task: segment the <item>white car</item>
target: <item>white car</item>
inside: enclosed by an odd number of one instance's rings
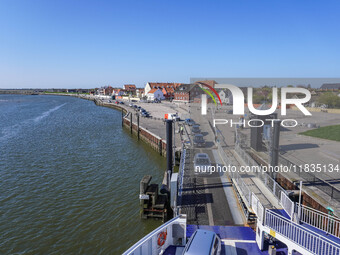
[[[220,255],[221,253],[221,241],[217,234],[214,232],[201,229],[199,229],[194,232],[192,236],[186,245],[184,250],[183,255]]]

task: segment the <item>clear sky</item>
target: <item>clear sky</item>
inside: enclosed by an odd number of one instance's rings
[[[142,87],[147,81],[170,82],[189,82],[190,77],[340,77],[340,1],[286,0],[253,1],[234,0],[213,1],[159,0],[155,1],[139,0],[135,1],[39,0],[0,0],[0,88],[26,88],[30,87],[53,88],[61,87],[70,88],[91,88],[105,85],[120,86],[127,83],[132,83]]]

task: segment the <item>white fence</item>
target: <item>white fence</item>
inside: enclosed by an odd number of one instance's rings
[[[248,207],[251,207],[251,192],[248,186],[243,180],[240,175],[236,172],[230,172],[230,178],[236,183],[240,190],[242,196],[244,197],[245,201],[244,201]],[[229,164],[231,161],[221,146],[220,143],[217,143],[219,153],[223,160],[225,164]]]
[[[264,217],[264,208],[257,197],[253,192],[252,194],[252,208],[256,215],[259,222],[260,221],[262,224]]]
[[[299,211],[301,207],[300,217],[300,221],[304,223],[308,224],[337,237],[340,238],[340,219],[336,217],[327,214],[316,210],[312,208],[303,205],[299,206],[297,203],[297,211],[298,209]]]
[[[182,149],[182,150],[180,162],[178,180],[178,184],[177,201],[178,201],[176,210],[175,211],[175,216],[180,214],[180,206],[178,206],[178,204],[182,205],[182,196],[183,186],[184,170],[186,162],[186,158],[187,154],[183,144]]]
[[[244,202],[248,205],[246,206],[251,207],[251,191],[248,186],[243,180],[237,172],[232,172],[230,175],[230,176],[234,182],[235,181],[237,185],[241,191],[242,194],[240,194],[244,197],[245,201]]]
[[[178,241],[181,240],[183,246],[186,241],[186,215],[180,215],[162,225],[144,237],[135,244],[129,249],[122,254],[125,255],[158,255],[163,250],[170,245],[178,244]],[[162,245],[159,245],[158,239],[161,233],[163,233],[165,237],[165,241],[163,238]],[[178,225],[176,230],[174,231],[174,225]],[[178,231],[178,229],[182,229],[184,231]],[[179,236],[178,232],[182,232]],[[176,238],[173,236],[177,234]]]
[[[294,202],[290,199],[288,195],[282,192],[281,191],[281,195],[280,204],[281,204],[283,208],[287,213],[290,217],[292,220],[293,218],[293,217],[295,206]]]
[[[322,236],[303,227],[293,222],[288,220],[272,211],[266,209],[265,218],[265,225],[285,238],[290,240],[299,246],[313,254],[324,255],[340,255],[340,245],[327,239]]]

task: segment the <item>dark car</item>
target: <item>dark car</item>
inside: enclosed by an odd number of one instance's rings
[[[121,101],[121,102],[118,103],[123,104],[125,103]]]
[[[199,125],[195,124],[196,125],[193,125],[191,129],[193,135],[194,134],[199,134],[200,132],[200,130]]]
[[[150,117],[149,113],[145,112],[142,112],[141,115],[143,117]]]
[[[186,120],[185,118],[185,123],[189,125],[190,126],[194,125],[195,123],[192,119],[188,118]]]
[[[193,142],[194,146],[199,147],[203,147],[205,146],[205,142],[202,134],[196,134],[194,137]]]

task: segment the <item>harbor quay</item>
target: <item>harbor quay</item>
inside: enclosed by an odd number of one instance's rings
[[[300,124],[296,128],[292,128],[289,132],[280,132],[280,147],[283,152],[280,157],[281,161],[286,164],[281,164],[277,176],[278,183],[287,190],[299,190],[299,181],[304,180],[302,175],[293,171],[287,171],[288,167],[286,160],[295,165],[300,165],[310,162],[314,159],[325,164],[331,162],[335,167],[340,161],[340,148],[337,142],[303,136],[298,134],[307,128],[307,124],[313,124],[320,123],[325,126],[340,123],[340,114],[317,112],[313,112],[313,118],[303,117],[297,110],[288,110],[288,114],[298,120]],[[159,104],[143,103],[142,102],[134,103],[150,112],[152,118],[139,118],[139,125],[138,127],[136,111],[129,106],[130,101],[122,100],[125,104],[117,104],[112,101],[100,99],[98,97],[89,95],[72,95],[85,99],[95,101],[96,104],[116,109],[123,112],[124,116],[122,124],[126,129],[137,137],[145,142],[162,155],[166,157],[166,141],[165,114],[176,113],[182,119],[195,117],[196,119],[200,118],[199,114],[194,115],[199,106],[180,103],[163,102]],[[305,184],[303,188],[304,200],[307,205],[313,208],[327,213],[327,207],[331,207],[335,209],[335,214],[340,211],[340,198],[337,179],[338,173],[337,171],[321,173],[317,176],[331,185],[329,194],[325,193],[325,184],[321,183],[312,183],[305,180]],[[216,125],[216,129],[220,137],[219,141],[221,146],[226,150],[235,147],[235,128],[223,125]],[[183,143],[190,143],[190,136],[187,137],[179,135],[180,127],[184,122],[180,122],[174,124],[174,147],[177,160],[179,159],[183,147]],[[235,124],[240,120],[231,114],[232,106],[223,106],[215,111],[215,118],[223,118],[227,117],[234,120]],[[259,165],[263,164],[265,167],[268,160],[268,154],[252,150],[248,153],[256,160]],[[242,137],[242,143],[250,144],[250,127],[246,127],[238,131],[238,135]],[[229,171],[224,171],[226,176],[231,172],[230,169],[235,169],[235,165],[226,164],[224,168],[229,168]],[[214,133],[206,140],[211,140],[210,143],[215,145]],[[209,131],[216,132],[210,127],[213,121],[211,120],[207,125]],[[239,166],[238,171],[244,169],[249,169],[250,166],[244,167]],[[190,133],[190,128],[186,126],[185,130]],[[204,120],[197,122],[204,126]],[[129,123],[132,115],[132,125]],[[299,144],[298,148],[294,145]],[[258,168],[258,165],[252,167]]]
[[[180,121],[171,121],[171,147],[174,157],[179,168],[178,172],[168,171],[172,167],[167,166],[162,184],[152,184],[150,176],[146,175],[141,181],[140,195],[139,199],[142,207],[142,218],[154,217],[171,222],[177,219],[180,223],[184,214],[187,232],[191,227],[217,231],[226,244],[225,227],[230,226],[251,228],[257,235],[253,237],[259,250],[269,249],[266,245],[270,239],[278,250],[291,255],[293,250],[302,254],[325,254],[323,248],[314,252],[309,241],[300,243],[300,234],[313,239],[316,234],[327,249],[339,250],[340,222],[338,217],[339,207],[338,187],[336,182],[337,172],[305,175],[290,170],[312,162],[314,157],[321,162],[331,162],[335,167],[338,163],[338,143],[321,139],[307,138],[299,134],[322,119],[328,124],[339,124],[340,115],[331,113],[320,112],[314,115],[314,120],[300,116],[298,111],[292,109],[287,112],[296,118],[300,124],[296,129],[280,130],[280,152],[276,167],[270,166],[271,157],[265,150],[252,149],[252,127],[242,127],[238,126],[231,128],[225,125],[213,125],[214,118],[231,118],[237,123],[239,119],[231,114],[231,106],[216,107],[208,106],[207,116],[202,116],[199,102],[189,104],[172,102],[150,103],[103,99],[89,95],[73,95],[81,98],[94,101],[96,105],[116,109],[122,113],[122,127],[138,139],[144,141],[168,160],[169,143],[169,133],[167,115],[179,117]],[[293,236],[273,223],[279,221],[282,226],[296,228]],[[134,105],[146,110],[152,117],[143,117]],[[201,160],[207,160],[208,167],[200,166]],[[156,233],[145,237],[154,240]],[[209,169],[200,173],[194,169]],[[197,139],[203,137],[204,142],[200,143]],[[145,241],[136,246],[144,247]],[[127,253],[131,254],[134,246]],[[298,155],[298,162],[294,156]],[[248,111],[247,116],[251,116]]]
[[[0,93],[0,227],[0,254],[111,254],[134,255],[340,255],[340,51],[339,21],[340,1],[194,1],[0,1],[2,23]]]

